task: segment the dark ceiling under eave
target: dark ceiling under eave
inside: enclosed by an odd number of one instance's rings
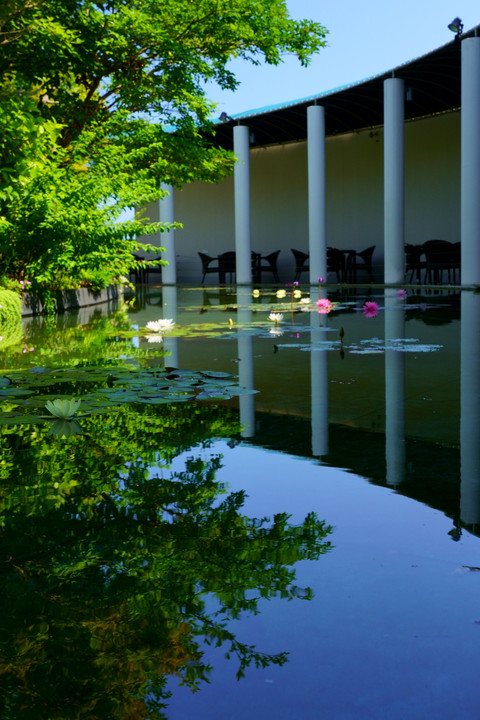
[[[307,107],[316,103],[325,107],[325,128],[327,136],[331,136],[383,126],[383,83],[386,78],[393,76],[404,79],[406,91],[405,121],[459,109],[461,102],[461,41],[453,41],[423,56],[373,78],[327,93],[276,108],[253,111],[216,125],[215,144],[228,149],[233,149],[233,125],[238,124],[248,125],[252,134],[252,147],[307,140]],[[463,34],[462,38],[475,36],[480,25]]]

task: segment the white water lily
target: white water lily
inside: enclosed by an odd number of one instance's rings
[[[76,414],[80,407],[81,403],[79,399],[72,398],[68,399],[62,399],[58,398],[54,400],[46,402],[45,407],[50,413],[56,417],[64,419],[72,417]]]
[[[259,297],[260,295],[260,290],[258,289],[254,289],[252,292],[252,296],[255,297]]]
[[[282,330],[277,327],[276,327],[269,329],[269,334],[278,337],[276,336],[281,336],[285,333]]]
[[[154,335],[146,335],[146,338],[149,343],[159,343],[163,342],[163,336],[158,334]]]
[[[294,290],[293,294],[294,298],[298,299],[302,297],[302,291],[297,289],[298,290]]]
[[[286,291],[282,289],[276,292],[276,297],[280,299],[285,297],[286,295]]]
[[[309,304],[310,302],[310,297],[302,297],[300,300],[301,303],[305,304]]]
[[[171,319],[159,319],[159,320],[147,322],[146,327],[150,330],[154,332],[165,333],[171,331],[176,323]]]
[[[284,314],[280,313],[271,312],[269,315],[269,320],[276,323],[276,324],[281,321],[282,321],[284,316],[282,315]]]

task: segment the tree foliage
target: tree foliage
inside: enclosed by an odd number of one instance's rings
[[[0,156],[0,255],[5,272],[18,278],[28,276],[35,284],[86,283],[96,270],[99,285],[126,270],[139,235],[158,230],[146,219],[115,225],[121,212],[128,207],[145,205],[160,197],[160,181],[178,186],[196,179],[216,181],[232,170],[233,156],[215,146],[213,126],[207,121],[213,107],[208,101],[208,83],[215,82],[223,88],[234,88],[237,82],[226,64],[233,58],[277,64],[284,53],[294,53],[303,65],[324,42],[325,28],[311,21],[290,19],[284,0],[88,0],[5,0],[0,11],[1,75]]]

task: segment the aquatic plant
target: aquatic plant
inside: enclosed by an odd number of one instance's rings
[[[375,318],[378,314],[379,307],[377,303],[373,301],[366,301],[363,306],[362,309],[363,314],[368,318]]]
[[[73,417],[78,411],[81,404],[81,400],[73,398],[65,399],[58,398],[52,401],[47,401],[45,404],[46,409],[54,416],[61,419],[65,419]]]
[[[269,316],[269,320],[270,320],[276,324],[277,324],[282,321],[284,317],[282,313],[272,312],[270,312]]]
[[[146,327],[150,330],[156,332],[162,333],[166,333],[174,329],[175,323],[172,319],[159,319],[159,320],[147,322]]]
[[[321,314],[327,314],[331,312],[334,308],[336,306],[327,298],[321,298],[315,302],[318,308],[318,312]]]

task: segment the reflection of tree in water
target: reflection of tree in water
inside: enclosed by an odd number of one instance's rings
[[[4,428],[1,434],[0,501],[2,592],[0,596],[0,691],[2,720],[51,720],[55,718],[134,719],[164,717],[166,676],[176,675],[194,690],[209,672],[201,647],[204,641],[222,646],[239,660],[238,675],[252,663],[258,666],[285,662],[286,654],[267,655],[241,642],[229,629],[228,620],[256,610],[260,597],[310,597],[309,591],[294,586],[294,564],[301,559],[314,559],[327,550],[329,529],[311,513],[300,526],[289,525],[287,514],[258,519],[242,516],[243,492],[229,493],[215,477],[222,458],[191,456],[182,472],[150,471],[198,442],[205,446],[209,438],[234,435],[237,431],[234,416],[223,410],[188,406],[139,410],[124,407],[116,414],[83,420],[84,434],[64,440],[49,435],[46,427],[21,426]],[[206,610],[205,595],[216,598],[216,611]]]

